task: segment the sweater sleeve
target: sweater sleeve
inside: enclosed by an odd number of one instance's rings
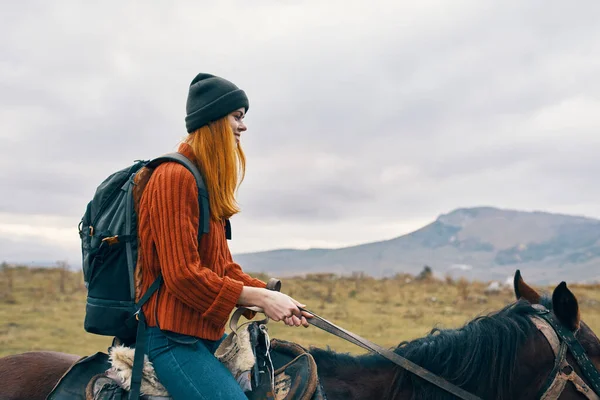
[[[225,274],[229,277],[238,281],[242,282],[245,286],[249,286],[261,288],[266,288],[266,283],[260,280],[253,278],[247,274],[242,271],[240,266],[236,263],[230,262],[226,267]],[[250,320],[254,318],[257,312],[254,311],[248,310],[243,313],[244,317]]]
[[[226,265],[225,275],[231,278],[241,282],[246,286],[249,286],[261,288],[266,288],[266,283],[258,279],[254,278],[242,271],[242,270],[239,264],[231,262]]]
[[[154,184],[150,187],[151,213],[150,223],[166,288],[181,301],[200,312],[204,318],[220,323],[226,321],[237,302],[243,288],[243,283],[226,276],[222,278],[202,263],[198,249],[198,225],[199,215],[198,192],[193,175],[182,166],[174,163],[166,163],[156,170],[152,179]]]

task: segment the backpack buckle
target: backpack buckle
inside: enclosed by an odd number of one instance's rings
[[[110,246],[119,243],[118,235],[114,235],[116,236],[107,237],[101,240],[104,242],[108,244]]]

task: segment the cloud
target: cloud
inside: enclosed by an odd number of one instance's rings
[[[231,246],[238,251],[278,247],[343,245],[392,237],[409,231],[453,208],[485,204],[522,209],[540,209],[600,217],[596,186],[600,94],[597,10],[600,5],[590,0],[576,6],[557,1],[514,2],[442,1],[399,2],[383,1],[366,6],[363,1],[292,1],[155,2],[140,7],[134,2],[83,3],[67,0],[52,2],[12,2],[0,18],[0,188],[0,241],[7,244],[17,225],[54,229],[58,222],[30,216],[45,215],[60,219],[60,230],[77,224],[97,185],[110,173],[135,161],[172,151],[185,133],[183,123],[187,85],[198,71],[210,71],[238,83],[250,96],[249,129],[242,138],[248,158],[248,174],[239,194],[244,212],[234,219],[236,243]],[[76,233],[68,239],[44,238],[47,243],[61,243],[60,251],[74,252],[79,243]],[[25,228],[21,237],[39,238]]]
[[[81,252],[76,242],[71,238],[78,237],[77,224],[72,222],[69,218],[59,217],[55,215],[6,213],[0,212],[0,259],[30,263],[35,262],[42,262],[49,266],[57,261],[67,261],[75,265],[79,265],[81,258]]]

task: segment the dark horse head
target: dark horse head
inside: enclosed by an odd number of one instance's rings
[[[578,302],[564,282],[556,287],[551,297],[542,296],[525,283],[517,270],[514,282],[515,293],[517,301],[498,311],[472,320],[459,329],[434,329],[425,337],[401,344],[393,351],[448,381],[484,399],[595,399],[586,378],[579,382],[588,389],[589,397],[577,389],[576,381],[568,381],[559,393],[544,393],[555,366],[555,355],[549,342],[532,321],[540,311],[542,305],[552,313],[563,327],[572,332],[581,344],[595,368],[600,368],[600,340],[580,318]],[[318,365],[319,375],[329,399],[455,399],[456,397],[376,355],[351,356],[320,349],[310,349]],[[566,359],[579,377],[584,377],[580,367],[570,352]]]

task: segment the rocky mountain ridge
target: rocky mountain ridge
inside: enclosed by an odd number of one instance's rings
[[[417,273],[428,264],[438,276],[450,275],[482,280],[504,280],[520,268],[533,282],[548,283],[563,280],[587,282],[600,281],[600,220],[584,217],[542,212],[532,212],[502,209],[491,207],[470,208],[461,208],[440,216],[433,222],[411,233],[388,240],[337,249],[315,249],[301,250],[285,249],[254,253],[238,254],[233,257],[248,271],[261,272],[279,276],[302,275],[307,273],[328,272],[344,275],[361,272],[377,277],[391,276],[397,273]]]

